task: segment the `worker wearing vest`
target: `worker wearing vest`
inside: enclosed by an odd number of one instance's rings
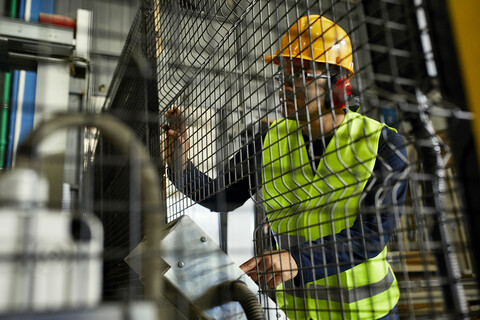
[[[405,197],[406,182],[396,183],[391,181],[395,171],[405,166],[407,161],[403,141],[396,131],[374,120],[349,110],[350,79],[354,74],[351,42],[345,31],[327,18],[315,14],[299,18],[283,36],[279,50],[265,58],[265,62],[279,65],[283,119],[272,123],[267,133],[259,135],[234,156],[224,175],[220,174],[218,179],[232,182],[229,186],[215,191],[216,181],[203,174],[186,158],[188,143],[180,110],[175,107],[165,114],[170,125],[163,125],[171,150],[167,150],[167,163],[173,170],[183,172],[177,180],[170,171],[169,176],[178,189],[202,205],[214,211],[231,211],[243,204],[257,185],[262,191],[263,201],[271,231],[275,234],[276,247],[245,262],[241,267],[253,280],[276,289],[277,303],[291,319],[397,319],[396,305],[399,299],[399,287],[387,259],[387,244],[399,217],[375,207],[400,205]],[[382,204],[377,187],[383,188],[383,197],[392,198]],[[373,214],[359,213],[364,205],[374,210]],[[237,166],[244,159],[248,159],[248,165]],[[383,187],[390,183],[395,183],[395,188]],[[389,171],[388,178],[383,179],[384,171]]]
[[[358,216],[359,201],[374,169],[380,137],[384,125],[374,120],[351,111],[344,112],[345,103],[351,92],[349,78],[354,74],[350,39],[343,29],[325,17],[310,15],[301,18],[291,26],[282,39],[280,49],[272,56],[266,57],[265,62],[279,64],[286,76],[283,82],[285,106],[283,112],[286,119],[273,123],[264,141],[262,178],[264,203],[272,231],[286,239],[287,244],[283,246],[278,236],[279,249],[287,248],[277,260],[282,267],[272,267],[270,279],[277,285],[277,302],[291,319],[378,319],[386,316],[399,300],[399,289],[394,275],[386,258],[387,246],[377,255],[342,272],[336,272],[290,288],[281,283],[299,275],[296,270],[306,268],[292,257],[292,239],[301,238],[302,247],[311,247],[319,239],[339,233],[352,227]],[[310,164],[304,139],[305,131],[315,139],[330,138],[315,173]],[[269,268],[264,261],[254,258],[241,265],[244,272],[252,272],[253,266],[267,273]],[[334,100],[329,102],[329,87]],[[258,280],[258,275],[253,275],[254,280]]]
[[[273,124],[265,140],[263,155],[263,195],[272,231],[278,234],[299,236],[307,242],[337,233],[352,226],[357,216],[360,197],[373,171],[382,124],[353,112],[348,112],[327,147],[315,174],[310,166],[303,137],[294,120],[284,120]],[[305,290],[299,294],[283,289],[282,284],[277,289],[277,302],[286,312],[290,319],[376,319],[388,313],[396,304],[399,298],[399,290],[394,276],[386,258],[386,247],[380,254],[346,271],[307,283],[302,286]],[[304,315],[298,310],[305,310]]]

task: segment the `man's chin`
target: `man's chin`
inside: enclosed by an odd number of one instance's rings
[[[305,112],[299,112],[294,109],[290,111],[291,110],[286,110],[284,109],[282,113],[283,117],[290,120],[306,121],[307,119]]]
[[[293,101],[286,101],[282,109],[282,114],[285,118],[290,119],[295,119],[297,114],[298,114],[298,109]]]

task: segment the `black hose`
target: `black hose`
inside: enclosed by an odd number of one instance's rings
[[[220,297],[223,302],[236,301],[240,303],[245,313],[248,320],[266,320],[265,314],[263,309],[255,293],[252,292],[244,282],[239,280],[225,282],[221,287],[220,292]]]

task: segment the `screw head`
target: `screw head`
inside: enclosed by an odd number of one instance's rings
[[[183,261],[179,261],[177,265],[179,265],[177,266],[181,268],[184,267],[185,263]]]
[[[201,242],[206,242],[207,240],[208,239],[204,236],[203,236],[200,238]]]

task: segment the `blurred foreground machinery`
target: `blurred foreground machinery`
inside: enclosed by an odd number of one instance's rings
[[[146,152],[128,128],[117,120],[105,115],[68,114],[57,116],[39,126],[24,143],[18,155],[16,168],[4,174],[0,180],[3,208],[0,216],[2,223],[1,269],[2,319],[24,319],[30,317],[40,317],[60,319],[121,318],[156,319],[164,317],[169,319],[210,318],[235,319],[265,319],[265,310],[276,310],[273,302],[266,296],[261,299],[264,305],[260,304],[257,287],[208,237],[194,222],[185,217],[168,225],[164,223],[158,178]],[[138,161],[139,187],[141,191],[140,205],[145,225],[146,240],[127,258],[136,272],[142,275],[144,290],[143,302],[132,300],[126,305],[116,303],[104,304],[101,300],[103,237],[102,227],[95,215],[86,213],[74,215],[48,209],[48,182],[37,173],[38,156],[35,144],[39,144],[47,137],[61,129],[82,127],[99,129],[120,153],[129,158],[132,151]],[[270,317],[287,319],[282,311],[278,310]]]

